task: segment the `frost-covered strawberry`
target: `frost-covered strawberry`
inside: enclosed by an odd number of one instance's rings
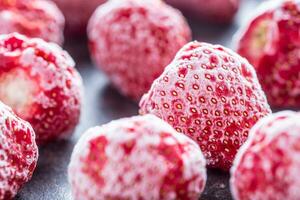
[[[62,44],[63,42],[64,18],[60,10],[56,6],[53,2],[46,0],[0,0],[0,34],[4,34],[16,32],[23,34],[29,37],[36,37],[41,38],[49,42],[54,42],[58,44]]]
[[[30,124],[17,117],[12,111],[9,107],[0,102],[0,200],[7,200],[11,199],[15,196],[22,185],[30,180],[37,163],[38,155],[38,149],[35,140],[35,134]]]
[[[78,36],[85,34],[86,34],[86,27],[88,23],[88,21],[94,11],[99,5],[103,4],[107,0],[87,0],[89,1],[81,0],[53,0],[61,10],[63,13],[66,19],[66,30],[68,34]]]
[[[237,151],[247,138],[249,130],[259,119],[271,112],[264,93],[261,88],[253,68],[246,60],[230,50],[221,46],[195,42],[191,42],[182,48],[169,66],[167,66],[164,72],[159,78],[155,80],[150,90],[142,99],[140,103],[140,110],[141,114],[149,113],[154,114],[171,124],[177,131],[186,134],[198,143],[205,156],[210,167],[228,170],[231,166]]]
[[[91,54],[95,62],[109,77],[114,86],[123,94],[137,100],[149,89],[154,79],[158,77],[163,71],[165,67],[173,58],[179,49],[190,40],[190,30],[186,22],[181,13],[159,0],[148,0],[144,1],[138,0],[111,0],[101,6],[96,10],[89,23],[88,30]]]
[[[40,39],[30,39],[24,36],[18,34],[0,35],[0,100],[12,107],[16,114],[25,120],[30,122],[37,135],[37,142],[42,143],[59,138],[63,138],[69,135],[73,130],[78,122],[80,114],[82,90],[82,81],[80,76],[74,67],[74,62],[70,56],[57,45],[53,43],[47,43]]]
[[[238,10],[240,2],[240,0],[165,0],[166,2],[175,7],[176,7],[184,12],[185,14],[200,18],[214,22],[223,23],[230,23]]]
[[[72,189],[73,196],[75,200],[100,200],[104,199],[117,200],[123,199],[142,200],[169,200],[173,199],[198,200],[204,188],[206,181],[206,177],[205,160],[200,149],[195,142],[183,135],[176,132],[170,125],[158,118],[152,115],[147,115],[117,120],[102,126],[89,129],[81,138],[74,149],[69,167],[69,179]]]
[[[300,0],[272,0],[262,4],[261,8],[258,9],[257,13],[247,26],[247,27],[241,30],[237,37],[238,41],[238,52],[249,60],[250,63],[254,65],[263,88],[267,95],[270,105],[278,108],[283,107],[300,107],[300,37]]]
[[[231,171],[231,189],[235,200],[280,200],[284,199],[291,200],[297,200],[300,198],[299,194],[300,182],[299,176],[300,170],[300,113],[284,111],[265,118],[259,121],[250,132],[249,138],[238,153]]]

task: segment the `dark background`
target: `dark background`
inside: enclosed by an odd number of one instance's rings
[[[136,115],[138,112],[138,106],[134,103],[118,94],[118,92],[110,86],[108,81],[104,74],[97,70],[90,61],[88,51],[86,47],[86,41],[70,41],[70,38],[66,37],[65,49],[70,53],[77,63],[77,67],[82,76],[84,81],[85,91],[83,111],[81,118],[81,123],[79,124],[73,137],[66,141],[62,141],[45,146],[40,149],[40,153],[38,166],[31,181],[25,185],[16,198],[18,200],[68,200],[72,199],[67,178],[67,168],[73,147],[80,136],[85,130],[93,126],[104,124],[114,119]],[[254,9],[261,0],[242,0],[242,4],[235,21],[231,25],[225,26],[206,24],[191,20],[189,22],[192,28],[195,40],[209,42],[215,44],[221,44],[228,47],[233,47],[232,42],[232,37],[237,30],[247,19],[249,15],[254,12]],[[208,180],[205,191],[201,198],[205,200],[212,199],[228,200],[231,198],[228,181],[229,181],[229,174],[213,170],[208,170]]]

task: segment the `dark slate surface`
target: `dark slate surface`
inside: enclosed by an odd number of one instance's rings
[[[38,166],[31,181],[20,191],[16,198],[18,200],[72,200],[67,179],[67,167],[73,147],[80,136],[86,129],[93,126],[102,124],[118,118],[136,115],[138,111],[138,106],[133,102],[119,95],[118,92],[111,87],[103,73],[94,68],[89,59],[88,52],[86,48],[86,41],[75,41],[71,42],[70,38],[66,38],[66,48],[77,62],[77,66],[84,80],[85,92],[84,106],[81,121],[74,135],[70,140],[57,142],[40,148],[40,154]],[[227,26],[218,26],[206,25],[198,22],[190,21],[194,34],[194,38],[201,41],[210,42],[216,44],[221,44],[231,48],[231,42],[232,36],[238,28],[247,18],[252,13],[254,8],[260,0],[243,0],[242,6],[234,24]],[[208,180],[206,189],[201,199],[208,200],[218,199],[223,200],[230,200],[231,196],[228,183],[229,174],[213,170],[208,170]]]

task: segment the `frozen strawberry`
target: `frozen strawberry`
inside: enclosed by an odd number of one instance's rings
[[[61,10],[63,13],[66,19],[66,30],[68,34],[70,34],[80,36],[86,34],[86,27],[89,19],[96,8],[103,3],[107,1],[105,0],[90,0],[86,1],[82,0],[53,0]]]
[[[12,110],[1,102],[0,103],[0,170],[0,200],[6,200],[11,199],[15,196],[22,185],[30,180],[37,163],[38,155],[38,149],[35,140],[35,134],[30,124],[17,117],[12,111]]]
[[[172,60],[176,53],[190,38],[190,30],[185,20],[179,11],[172,8],[159,0],[144,1],[138,0],[125,0],[121,1],[115,0],[111,0],[101,6],[96,10],[89,23],[88,30],[91,54],[95,62],[109,77],[114,86],[123,94],[137,100],[149,89],[154,79],[158,77],[163,71],[166,65]]]
[[[207,160],[208,166],[225,170],[229,170],[237,151],[247,138],[249,130],[259,119],[271,112],[264,93],[261,88],[253,68],[247,61],[235,53],[228,49],[218,45],[212,45],[195,41],[188,44],[181,49],[172,62],[165,70],[159,78],[155,80],[149,92],[144,95],[140,103],[140,114],[150,113],[159,117],[171,124],[178,132],[182,132],[196,141],[199,145]]]
[[[166,2],[175,7],[181,10],[186,14],[201,19],[219,23],[228,23],[232,21],[235,15],[238,10],[240,2],[240,0],[166,0]]]
[[[61,12],[56,6],[53,2],[44,0],[0,0],[0,34],[4,34],[16,32],[23,34],[29,37],[38,37],[50,42],[54,42],[59,44],[63,43],[64,18]]]
[[[280,200],[284,199],[291,200],[298,200],[300,196],[299,195],[300,181],[299,177],[300,169],[300,122],[300,113],[284,111],[265,118],[259,121],[250,132],[249,138],[238,153],[231,171],[231,189],[235,200]]]
[[[84,134],[75,147],[71,159],[69,167],[69,179],[72,189],[74,199],[96,200],[105,199],[115,200],[126,199],[153,200],[157,199],[164,200],[178,199],[191,200],[198,200],[204,188],[206,181],[206,175],[205,160],[200,149],[195,142],[183,135],[176,132],[170,125],[158,118],[152,115],[148,115],[122,119],[111,122],[103,126],[90,129]]]
[[[37,135],[37,139],[38,143],[42,143],[59,138],[65,138],[72,132],[78,122],[80,114],[82,91],[82,81],[80,76],[74,67],[74,62],[70,56],[57,45],[53,43],[47,43],[40,39],[30,39],[18,34],[0,35],[0,100],[12,107],[16,114],[25,120],[30,122]]]
[[[271,106],[278,108],[287,107],[300,107],[300,73],[300,31],[300,0],[277,0],[264,2],[258,12],[248,25],[246,29],[242,29],[238,35],[238,52],[243,56],[249,59],[249,62],[253,64],[256,70],[262,86],[266,93]]]

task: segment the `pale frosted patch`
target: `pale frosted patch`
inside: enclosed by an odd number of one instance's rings
[[[140,197],[147,199],[159,199],[164,178],[168,173],[168,165],[167,158],[160,154],[157,147],[162,144],[174,145],[181,144],[185,151],[181,158],[183,161],[183,180],[188,180],[196,175],[198,180],[189,182],[188,191],[200,195],[203,189],[199,187],[200,180],[206,182],[205,160],[200,150],[195,143],[183,135],[176,132],[166,123],[155,117],[150,115],[142,117],[134,117],[113,121],[103,126],[90,129],[84,134],[76,145],[72,154],[71,161],[69,167],[69,181],[72,187],[73,198],[77,199],[90,198],[96,197],[102,199],[111,196],[115,196],[119,198],[126,198],[136,200]],[[103,169],[99,171],[99,176],[103,179],[104,185],[100,186],[89,175],[82,171],[83,167],[90,164],[82,162],[90,153],[94,154],[98,152],[90,152],[89,140],[90,141],[103,135],[108,143],[105,147],[105,153],[106,161]],[[131,150],[130,154],[127,154],[122,147],[123,144],[130,141],[134,141],[134,145]],[[170,199],[176,199],[176,191],[170,191],[165,195]],[[162,134],[170,134],[170,139],[163,138]],[[140,182],[135,181],[138,176],[140,178]],[[120,177],[122,177],[123,183],[120,182]],[[135,131],[131,132],[132,128]]]

